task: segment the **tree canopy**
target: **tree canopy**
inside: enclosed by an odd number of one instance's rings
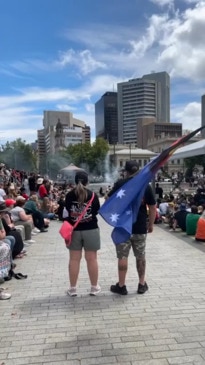
[[[5,163],[7,165],[12,168],[19,170],[31,171],[35,171],[37,167],[37,157],[30,144],[28,144],[24,141],[19,138],[14,141],[11,142],[7,142],[5,145],[1,146],[0,157],[1,162]]]

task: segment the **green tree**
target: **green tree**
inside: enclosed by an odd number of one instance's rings
[[[14,141],[10,142],[8,142],[3,146],[1,151],[0,154],[1,161],[3,162],[10,167],[13,168],[20,170],[30,171],[34,171],[36,170],[37,162],[37,156],[30,145],[18,138]]]
[[[97,175],[104,175],[105,171],[106,159],[107,154],[109,150],[109,146],[107,142],[102,138],[97,138],[95,142],[93,143],[90,158],[89,163],[90,171],[92,171]]]
[[[94,174],[98,174],[103,175],[105,168],[105,162],[106,156],[109,150],[108,144],[103,138],[98,138],[92,145],[89,143],[82,143],[75,145],[70,145],[63,151],[61,151],[61,156],[68,161],[80,167],[82,167]]]

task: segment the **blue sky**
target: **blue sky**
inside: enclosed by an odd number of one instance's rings
[[[74,116],[86,122],[91,128],[93,141],[95,137],[94,104],[103,93],[115,89],[118,82],[141,76],[152,71],[168,71],[171,77],[171,121],[183,123],[184,130],[198,128],[201,124],[201,95],[205,93],[205,0],[195,0],[73,0],[8,0],[1,1],[0,26],[0,144],[20,137],[28,142],[34,142],[37,137],[37,130],[42,128],[43,110],[67,110],[73,112]]]

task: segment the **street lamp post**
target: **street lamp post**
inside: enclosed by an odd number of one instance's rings
[[[131,142],[129,145],[129,155],[131,161]]]

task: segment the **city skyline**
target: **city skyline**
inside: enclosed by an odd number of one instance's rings
[[[91,138],[95,140],[95,117],[94,104],[106,91],[117,91],[117,84],[149,73],[165,71],[169,73],[171,78],[171,122],[183,123],[183,129],[195,129],[201,125],[201,97],[205,92],[205,47],[203,37],[205,30],[205,0],[129,0],[129,3],[122,0],[112,0],[97,4],[90,0],[61,0],[60,4],[57,0],[36,0],[35,2],[8,0],[1,4],[0,24],[1,46],[0,76],[1,80],[0,97],[0,144],[19,138],[31,143],[37,139],[37,130],[43,128],[43,110],[59,110],[72,112],[74,117],[82,120],[91,127]]]

